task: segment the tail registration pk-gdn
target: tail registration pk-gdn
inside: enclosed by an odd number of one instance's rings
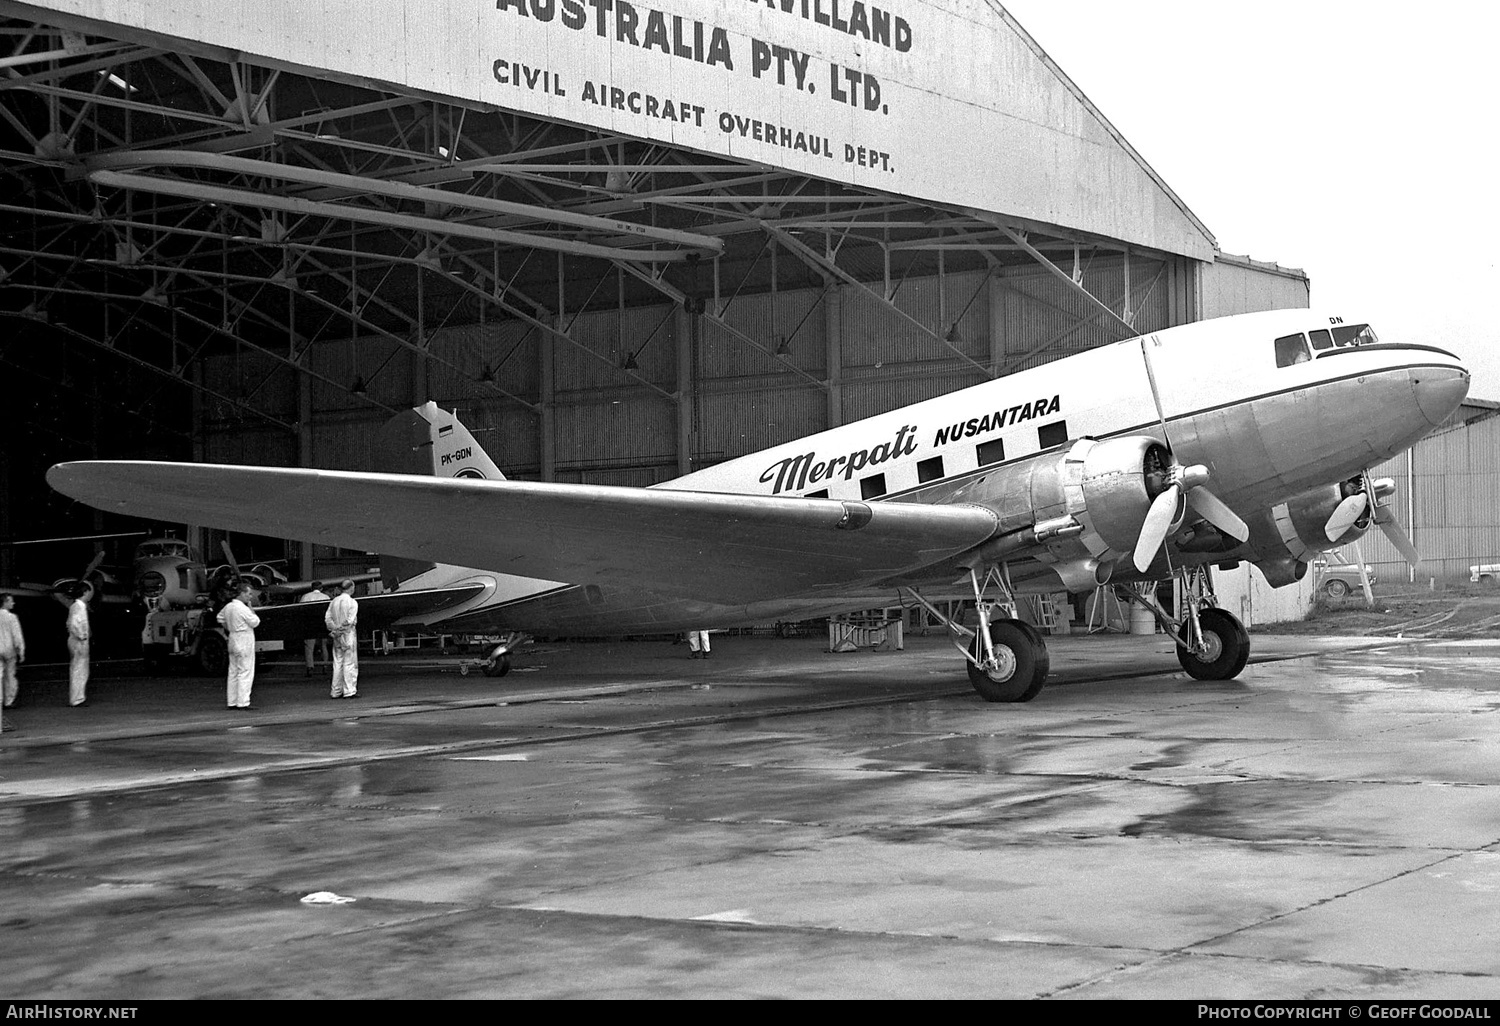
[[[794,619],[905,601],[925,604],[924,591],[971,588],[979,616],[978,630],[949,622],[977,691],[989,701],[1026,701],[1040,691],[1049,664],[1042,636],[1014,615],[1015,595],[1182,577],[1186,602],[1178,618],[1152,607],[1190,675],[1208,680],[1235,677],[1249,655],[1245,627],[1214,604],[1205,566],[1249,560],[1277,587],[1299,580],[1316,554],[1381,527],[1412,561],[1417,555],[1383,505],[1392,485],[1370,478],[1367,469],[1405,450],[1450,417],[1468,393],[1469,375],[1456,356],[1434,346],[1381,343],[1364,322],[1293,309],[1204,321],[1137,337],[754,453],[647,489],[502,480],[486,457],[474,472],[387,474],[234,466],[104,461],[57,464],[47,474],[53,488],[101,509],[390,553],[428,565],[402,588],[476,582],[485,590],[426,618],[454,632],[516,630],[582,635],[662,632]],[[432,433],[443,413],[430,404],[414,411]]]

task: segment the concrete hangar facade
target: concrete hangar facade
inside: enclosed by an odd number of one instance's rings
[[[151,458],[379,470],[370,439],[394,412],[429,399],[457,410],[501,468],[517,478],[645,485],[793,438],[1150,330],[1223,314],[1308,305],[1302,273],[1220,253],[1210,232],[998,2],[986,0],[742,0],[713,4],[673,0],[275,0],[210,8],[148,0],[0,0],[0,320],[0,390],[19,419],[0,465],[6,499],[0,537],[119,528],[45,489],[44,468],[62,458]],[[339,554],[290,541],[287,552],[307,575],[339,566]],[[269,559],[274,541],[235,540]]]

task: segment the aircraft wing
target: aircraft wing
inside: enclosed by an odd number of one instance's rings
[[[362,631],[388,627],[407,617],[423,618],[478,596],[485,588],[476,584],[462,587],[391,592],[357,598],[359,625]],[[295,602],[286,604],[255,607],[254,611],[261,621],[255,632],[257,639],[290,641],[322,638],[328,634],[323,618],[328,608],[328,602]]]
[[[145,517],[204,524],[244,532],[287,537],[573,584],[616,583],[646,588],[666,594],[731,604],[801,594],[827,594],[916,570],[973,548],[994,534],[998,517],[985,507],[776,497],[654,489],[198,464],[97,461],[57,464],[47,474],[52,488],[98,508]]]

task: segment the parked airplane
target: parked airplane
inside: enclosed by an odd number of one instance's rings
[[[761,623],[904,602],[926,604],[952,632],[977,692],[990,701],[1029,701],[1045,683],[1049,660],[1042,636],[1014,615],[1015,595],[1180,577],[1185,607],[1175,616],[1139,597],[1176,641],[1182,666],[1197,679],[1231,679],[1245,666],[1250,646],[1242,623],[1215,605],[1207,566],[1254,562],[1274,587],[1300,580],[1315,554],[1381,527],[1413,562],[1418,557],[1384,504],[1394,485],[1369,479],[1368,468],[1404,450],[1445,421],[1466,397],[1470,376],[1455,355],[1433,346],[1380,343],[1366,323],[1293,310],[1221,318],[1150,333],[731,460],[649,489],[506,481],[455,423],[438,423],[433,404],[418,409],[412,455],[428,455],[445,476],[112,461],[59,464],[47,473],[53,488],[105,510],[305,538],[436,563],[401,587],[466,581],[479,590],[422,615],[452,631],[524,630],[609,635]],[[979,614],[977,631],[946,619],[922,594],[966,581]]]
[[[129,584],[122,580],[117,569],[103,566],[107,554],[101,546],[79,576],[57,578],[50,584],[23,582],[16,586],[0,586],[0,594],[10,594],[20,598],[62,598],[65,602],[81,592],[86,584],[92,589],[92,603],[98,606],[109,605],[127,605],[131,600]],[[105,541],[139,536],[142,531],[101,533],[56,537],[8,540],[0,542],[0,546],[15,548],[27,546],[50,546],[81,542],[92,542],[97,545]]]

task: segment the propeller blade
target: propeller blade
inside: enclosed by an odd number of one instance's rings
[[[1154,559],[1164,542],[1176,515],[1181,490],[1175,482],[1154,499],[1143,524],[1134,553],[1133,561],[1138,571],[1144,572]]]
[[[1199,486],[1191,489],[1187,495],[1188,501],[1198,513],[1222,532],[1240,542],[1247,540],[1249,536],[1248,526],[1233,510],[1205,487]]]
[[[92,573],[96,570],[103,561],[105,557],[105,552],[101,550],[94,557],[80,576],[79,580],[87,580]]]
[[[1325,533],[1329,541],[1337,541],[1364,513],[1368,504],[1368,498],[1365,492],[1360,491],[1344,498],[1339,504],[1325,525]]]
[[[1377,507],[1376,522],[1389,541],[1397,548],[1414,571],[1421,571],[1422,560],[1415,547],[1393,516],[1381,515],[1381,509]]]

